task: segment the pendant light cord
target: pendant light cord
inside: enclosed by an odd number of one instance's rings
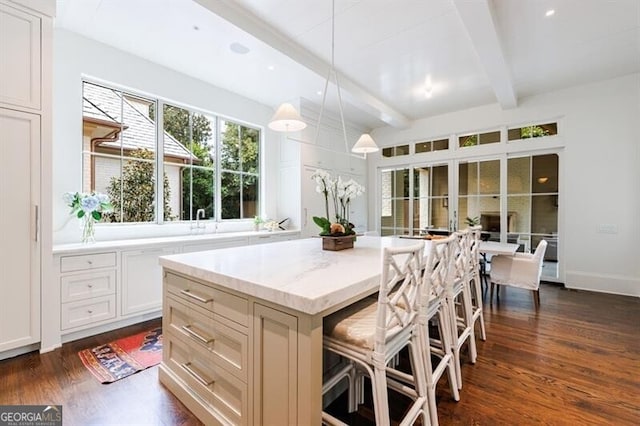
[[[337,90],[338,102],[343,134],[346,153],[349,154],[349,150],[347,136],[346,127],[342,102],[341,92],[337,73],[335,69],[335,0],[332,0],[332,14],[331,37],[331,64],[325,83],[322,102],[318,120],[315,139],[314,143],[317,145],[320,131],[320,127],[324,109],[325,106],[329,80],[333,74],[335,81]]]

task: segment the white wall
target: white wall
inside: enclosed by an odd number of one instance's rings
[[[640,119],[640,74],[632,74],[623,77],[522,99],[516,109],[503,110],[496,104],[488,105],[415,121],[408,129],[401,130],[388,127],[376,129],[372,135],[381,146],[388,146],[425,139],[445,137],[458,133],[496,129],[503,126],[555,120],[559,122],[559,136],[552,142],[541,143],[542,147],[564,146],[560,159],[560,216],[560,237],[562,242],[559,255],[564,259],[564,282],[567,287],[640,296],[640,264],[638,252],[640,237],[640,148],[638,123]],[[369,194],[369,211],[370,223],[375,223],[378,188],[374,188],[377,167],[394,163],[382,160],[381,154],[370,155],[368,171],[371,190]],[[444,159],[452,153],[421,154],[426,163],[435,158]],[[613,225],[617,232],[613,234],[598,232],[600,225]],[[488,154],[494,149],[487,145],[480,152]],[[418,161],[414,158],[393,161]]]
[[[82,191],[82,90],[81,79],[83,75],[113,83],[124,87],[198,108],[235,120],[263,127],[264,142],[263,159],[263,215],[276,218],[276,210],[278,170],[278,142],[281,137],[265,127],[273,112],[272,108],[134,56],[64,30],[56,29],[54,35],[53,166],[53,214],[54,244],[80,241],[80,227],[76,220],[69,217],[68,208],[62,200],[62,193],[69,191]],[[96,232],[96,240],[183,234],[189,232],[189,225],[166,224],[161,226],[155,225],[98,225]],[[223,223],[217,230],[248,230],[252,228],[252,221]],[[209,225],[208,230],[213,232],[213,226]]]

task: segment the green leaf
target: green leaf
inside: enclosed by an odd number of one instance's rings
[[[85,213],[84,210],[79,210],[77,214],[77,218],[79,218],[79,219],[83,217],[84,217]]]
[[[322,228],[322,233],[329,233],[331,224],[329,220],[323,217],[317,217],[315,216],[312,218],[315,224],[321,228]]]
[[[102,214],[101,213],[97,211],[93,211],[91,214],[94,219],[98,221],[102,218]]]

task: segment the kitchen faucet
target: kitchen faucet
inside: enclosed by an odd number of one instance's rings
[[[195,229],[203,229],[204,231],[205,225],[205,224],[200,225],[200,218],[205,219],[205,209],[198,209],[196,213],[196,220]],[[194,228],[193,224],[191,228],[194,229]]]

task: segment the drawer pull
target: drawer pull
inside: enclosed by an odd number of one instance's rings
[[[211,338],[207,339],[196,332],[192,330],[190,325],[185,325],[180,328],[192,337],[204,343],[205,344],[209,344],[215,339]]]
[[[203,385],[207,387],[214,383],[214,380],[208,381],[203,378],[198,374],[190,367],[191,363],[187,361],[187,363],[180,364],[182,368],[199,382]]]
[[[202,303],[209,303],[214,299],[206,299],[202,297],[192,293],[191,292],[190,290],[181,290],[181,294],[194,299]]]

